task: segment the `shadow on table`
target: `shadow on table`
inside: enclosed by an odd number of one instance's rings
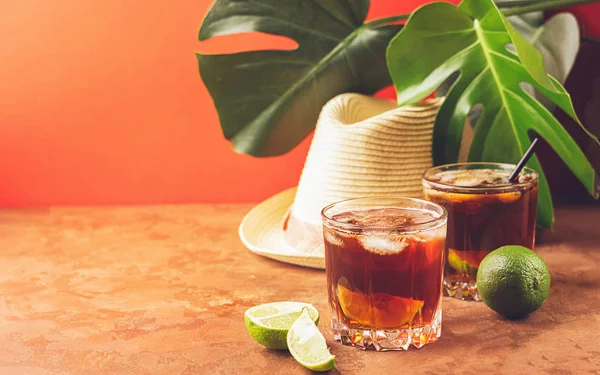
[[[277,272],[294,271],[304,272],[313,274],[326,272],[322,269],[318,269],[300,266],[283,262],[276,260],[268,258],[255,254],[251,254],[252,258],[257,262],[260,267],[264,267],[270,269],[277,269]]]
[[[599,238],[597,230],[597,223],[600,217],[600,206],[596,206],[578,205],[580,206],[561,207],[557,207],[556,212],[556,220],[553,230],[547,229],[537,228],[536,235],[536,245],[548,245],[552,246],[561,244],[579,247],[587,246],[594,251],[600,251],[599,242]]]
[[[558,288],[558,286],[565,291],[571,291],[571,293],[577,293],[577,289],[593,289],[595,292],[600,286],[600,275],[596,272],[586,272],[578,271],[570,274],[562,272],[556,272],[552,274],[552,282],[554,286]],[[565,287],[569,289],[564,290]]]
[[[499,350],[509,348],[517,349],[526,346],[539,339],[541,333],[553,331],[560,331],[560,326],[567,326],[575,322],[589,319],[590,311],[573,302],[573,296],[579,296],[581,300],[590,302],[597,301],[597,288],[600,284],[597,276],[586,279],[576,278],[571,275],[563,275],[553,280],[553,285],[549,297],[539,310],[520,320],[509,320],[497,314],[482,303],[444,300],[444,316],[442,336],[437,344],[428,347],[432,354],[449,352],[458,348],[463,352],[475,355],[492,355]]]
[[[267,358],[275,363],[280,363],[281,365],[284,361],[288,361],[292,362],[295,361],[289,352],[285,350],[273,350],[265,348],[262,351],[262,356]],[[344,372],[340,371],[340,370],[336,368],[327,372],[321,372],[321,374],[334,375],[344,375]],[[295,367],[298,371],[302,372],[302,369],[307,375],[316,373],[308,369],[303,368],[299,363],[296,363],[297,367]]]

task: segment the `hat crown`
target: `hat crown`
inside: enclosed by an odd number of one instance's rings
[[[398,108],[394,102],[357,94],[341,94],[325,105],[320,115],[301,176],[284,238],[286,242],[300,252],[309,253],[322,253],[321,212],[322,208],[337,201],[368,196],[422,197],[421,176],[424,171],[432,166],[432,138],[434,121],[442,99],[433,99],[411,106]]]

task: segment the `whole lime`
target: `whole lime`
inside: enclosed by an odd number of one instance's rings
[[[488,307],[505,317],[511,319],[523,318],[538,309],[548,297],[550,286],[550,275],[547,266],[541,257],[529,249],[522,246],[510,245],[501,247],[487,255],[481,262],[477,274],[477,287],[479,295]]]

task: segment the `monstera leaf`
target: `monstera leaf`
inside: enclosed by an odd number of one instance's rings
[[[491,0],[464,0],[458,7],[445,3],[431,3],[415,11],[403,29],[390,43],[387,53],[388,66],[398,95],[398,105],[405,105],[417,102],[426,96],[450,76],[457,73],[457,78],[448,93],[436,120],[434,131],[434,162],[439,164],[457,161],[465,120],[470,110],[477,104],[483,105],[483,113],[474,128],[475,133],[468,157],[470,161],[516,162],[528,147],[533,133],[545,139],[570,168],[591,194],[597,197],[600,191],[597,187],[598,181],[594,170],[583,153],[567,132],[546,108],[524,89],[524,82],[531,85],[579,123],[569,96],[559,82],[546,73],[541,56],[512,26]],[[540,226],[551,227],[553,220],[552,204],[549,189],[538,160],[534,156],[528,164],[540,173],[538,208]],[[508,49],[509,44],[513,46],[518,56]],[[597,138],[584,129],[597,142]]]
[[[542,11],[515,16],[506,17],[517,31],[541,53],[547,73],[562,83],[564,83],[574,64],[580,45],[580,34],[577,19],[571,13],[562,13],[555,15],[546,22]],[[536,99],[543,101],[547,99],[537,92]],[[507,0],[495,2],[500,3]],[[546,103],[551,106],[550,101]]]
[[[509,21],[521,35],[535,47],[542,55],[545,68],[547,72],[561,83],[565,82],[574,64],[580,45],[580,38],[579,27],[576,19],[571,13],[560,13],[545,21],[543,11],[524,14],[507,17]],[[481,116],[482,110],[480,106],[475,106],[470,112],[463,133],[458,161],[463,162],[467,160],[467,153],[473,137],[473,131],[470,124],[476,124]],[[555,104],[530,85],[524,88],[550,110],[554,110]],[[452,86],[455,77],[451,77],[440,86],[436,91],[437,97],[444,97]],[[514,0],[494,0],[499,7],[506,3]],[[514,46],[508,45],[509,50],[514,51]]]
[[[300,47],[290,51],[277,50],[254,51],[223,55],[197,54],[201,76],[215,103],[225,137],[231,140],[236,151],[257,156],[269,156],[282,154],[290,150],[312,131],[322,106],[333,97],[343,92],[356,92],[370,94],[391,83],[385,63],[385,52],[388,42],[400,30],[400,25],[363,25],[369,6],[369,0],[330,0],[326,1],[290,0],[216,0],[201,26],[199,39],[204,40],[215,36],[255,31],[288,37],[296,41]]]
[[[545,68],[547,72],[561,83],[565,82],[574,64],[580,45],[580,35],[578,23],[575,17],[569,13],[558,13],[546,21],[542,11],[506,17],[516,30],[542,54]],[[554,104],[539,92],[528,86],[528,92],[533,93],[536,99],[550,109],[554,109]],[[440,97],[445,96],[452,85],[454,79],[449,79],[436,90],[436,95]],[[473,108],[468,118],[471,124],[476,124],[481,113],[481,108]],[[500,5],[514,0],[495,0],[495,3]],[[466,135],[471,136],[472,132],[467,129]],[[509,50],[514,51],[514,47],[510,45]]]

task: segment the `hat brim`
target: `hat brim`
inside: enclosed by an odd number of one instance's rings
[[[294,200],[296,192],[295,187],[283,191],[260,203],[247,213],[240,224],[238,232],[241,240],[246,247],[251,251],[259,255],[282,262],[312,268],[321,269],[325,269],[325,261],[323,255],[316,255],[304,254],[296,250],[285,243],[283,236],[283,221]]]

